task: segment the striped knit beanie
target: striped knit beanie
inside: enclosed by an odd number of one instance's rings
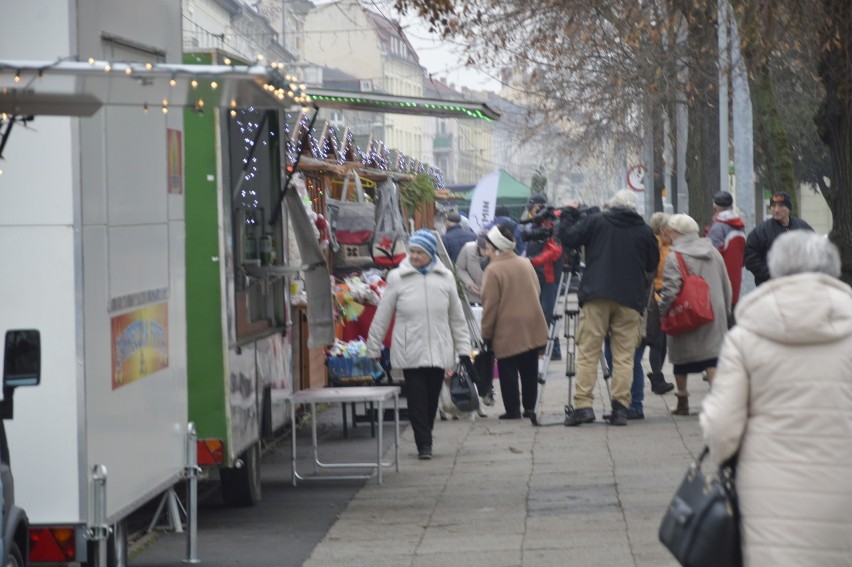
[[[437,243],[435,237],[429,230],[421,229],[412,234],[409,240],[409,246],[420,248],[427,253],[432,261],[436,259]]]

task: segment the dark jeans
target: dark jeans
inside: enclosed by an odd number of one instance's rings
[[[661,379],[663,379],[662,367],[666,357],[667,351],[667,341],[665,335],[659,345],[650,345],[649,350],[649,361],[652,375]]]
[[[633,376],[631,386],[631,400],[630,409],[642,412],[644,399],[644,381],[645,377],[642,365],[642,360],[645,348],[644,344],[640,344],[634,353],[633,368]],[[612,356],[609,336],[605,341],[605,357],[608,365],[612,370]]]
[[[508,358],[498,359],[498,370],[501,393],[506,414],[519,415],[521,411],[521,394],[523,398],[523,408],[531,412],[535,410],[537,397],[538,377],[538,350],[534,349]],[[519,394],[518,378],[520,374],[521,389]]]
[[[440,368],[430,368],[417,368],[403,369],[405,384],[409,423],[411,424],[418,452],[424,448],[432,446],[432,433],[445,371]]]
[[[558,288],[558,282],[550,283],[545,283],[543,276],[539,275],[539,280],[541,288],[540,295],[540,302],[548,327],[552,324],[553,314],[557,300]],[[561,357],[561,351],[560,340],[561,332],[556,332],[555,339],[551,355],[557,358]]]

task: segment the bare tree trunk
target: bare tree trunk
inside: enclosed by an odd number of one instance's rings
[[[774,45],[776,0],[731,0],[739,31],[741,55],[747,67],[753,111],[753,121],[757,147],[762,151],[755,153],[761,175],[761,186],[773,191],[786,191],[791,195],[796,211],[798,198],[797,186],[793,167],[792,152],[786,127],[781,117],[776,103],[769,62],[769,54]]]
[[[687,95],[689,110],[686,175],[689,198],[689,214],[703,227],[710,223],[713,195],[719,191],[719,122],[717,70],[718,59],[717,30],[717,5],[715,1],[704,0],[697,2],[689,2],[684,6],[687,25],[687,39],[690,57],[690,74]]]
[[[827,94],[815,118],[820,136],[829,148],[833,172],[830,186],[824,194],[833,215],[833,227],[829,237],[839,248],[843,267],[842,278],[846,283],[852,284],[852,217],[852,91],[852,5],[848,0],[824,0],[830,24],[825,29],[826,48],[822,51],[819,67],[819,74]]]

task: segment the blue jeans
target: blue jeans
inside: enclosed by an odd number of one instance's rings
[[[637,348],[634,354],[634,358],[633,375],[631,387],[631,401],[629,409],[639,412],[643,412],[644,390],[644,371],[642,365],[642,360],[645,348],[645,344],[641,344]],[[612,356],[609,337],[606,337],[604,346],[605,358],[608,366],[612,370]]]

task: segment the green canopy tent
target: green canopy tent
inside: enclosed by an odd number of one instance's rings
[[[491,184],[496,181],[497,186],[496,197],[496,206],[504,206],[508,208],[513,219],[519,220],[531,195],[531,189],[504,170],[500,169],[485,176],[473,187],[464,190],[460,187],[454,191],[458,194],[463,195],[463,198],[456,201],[456,205],[459,211],[469,212],[474,193],[478,187],[482,188],[484,184]]]

